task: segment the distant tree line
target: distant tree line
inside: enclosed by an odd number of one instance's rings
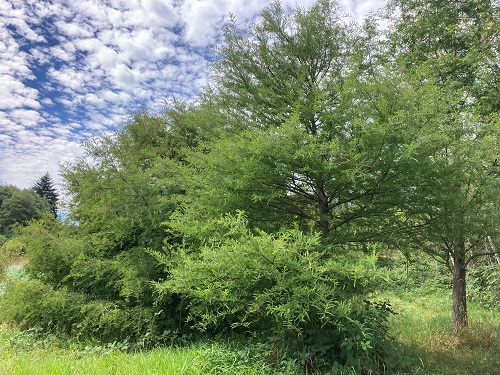
[[[14,186],[0,186],[0,235],[8,235],[11,231],[11,227],[16,224],[23,225],[27,224],[31,219],[40,219],[44,212],[50,211],[57,218],[57,211],[58,194],[55,188],[52,180],[48,173],[47,173],[39,179],[31,189],[20,189]]]

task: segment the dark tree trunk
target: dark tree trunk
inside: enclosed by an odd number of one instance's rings
[[[466,298],[466,265],[464,253],[459,249],[458,251],[461,255],[454,257],[453,272],[453,287],[452,298],[453,304],[452,319],[453,329],[454,333],[459,333],[468,327],[468,320]],[[460,246],[464,248],[464,245]]]
[[[330,219],[329,221],[330,210],[328,198],[324,192],[323,185],[321,184],[321,188],[316,188],[317,203],[320,213],[320,218],[318,224],[323,234],[326,235],[329,233],[330,227]]]

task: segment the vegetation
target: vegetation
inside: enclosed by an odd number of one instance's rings
[[[223,30],[227,42],[217,50],[212,85],[192,104],[172,100],[161,113],[137,113],[116,133],[96,136],[85,143],[85,156],[62,169],[66,191],[71,200],[65,222],[52,215],[13,218],[30,225],[17,227],[16,236],[3,244],[2,255],[19,248],[27,261],[22,278],[7,281],[0,302],[0,321],[14,328],[1,333],[10,340],[24,342],[45,371],[80,371],[89,366],[107,366],[121,372],[143,365],[171,373],[396,374],[458,373],[453,361],[469,347],[478,350],[468,373],[493,373],[499,353],[497,301],[500,294],[496,244],[499,238],[500,200],[499,140],[500,120],[493,97],[499,43],[493,3],[477,0],[479,13],[453,3],[449,12],[460,16],[432,18],[435,32],[447,34],[442,40],[431,32],[419,14],[439,9],[440,0],[389,2],[400,10],[383,37],[373,18],[358,26],[341,16],[334,1],[320,0],[310,8],[285,9],[278,1],[265,9],[259,22],[240,29],[234,21]],[[22,361],[25,351],[3,343],[9,353]],[[47,355],[65,339],[73,345]],[[5,359],[0,363],[10,372],[16,364]],[[466,292],[467,269],[471,276],[469,298]],[[173,362],[156,362],[168,352]],[[50,177],[38,184],[50,190]],[[429,324],[430,330],[415,329],[418,324]],[[441,307],[450,296],[452,309]],[[491,319],[491,325],[480,323],[479,317]],[[470,322],[467,301],[474,307]]]
[[[113,373],[120,374],[263,374],[275,375],[304,373],[283,358],[273,359],[276,354],[269,344],[262,344],[234,334],[223,337],[193,339],[188,337],[151,350],[142,350],[143,342],[121,342],[103,343],[86,341],[78,343],[71,339],[43,332],[37,329],[22,330],[4,327],[0,327],[0,372],[14,375],[71,373],[80,374]],[[471,296],[469,300],[471,319],[469,329],[461,335],[454,335],[450,327],[450,297],[449,280],[438,271],[446,271],[434,261],[423,257],[418,263],[382,257],[377,263],[390,271],[386,276],[387,284],[379,284],[378,300],[389,300],[397,315],[392,315],[389,321],[390,329],[402,356],[399,360],[404,368],[392,374],[455,375],[472,375],[477,374],[494,375],[498,373],[500,353],[500,316],[497,308],[492,308],[484,301]],[[472,271],[470,280],[473,284],[482,281],[474,277]],[[497,280],[496,291],[500,290]],[[273,365],[270,359],[279,365]]]

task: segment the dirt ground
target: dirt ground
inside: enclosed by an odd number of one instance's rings
[[[16,258],[10,262],[10,266],[13,266],[22,267],[28,263],[27,259],[22,257],[18,257],[20,258]]]

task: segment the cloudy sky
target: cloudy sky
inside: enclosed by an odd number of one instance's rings
[[[60,183],[59,168],[62,163],[74,160],[82,153],[81,142],[92,135],[111,130],[122,123],[130,114],[142,108],[160,109],[164,100],[172,97],[189,98],[196,94],[210,73],[209,64],[211,47],[221,41],[220,30],[230,13],[243,22],[254,18],[271,1],[263,0],[0,0],[0,185],[15,185],[21,188],[29,188],[47,171],[56,183]],[[383,5],[384,0],[341,0],[340,3],[343,11],[358,19]],[[285,5],[310,6],[314,0],[284,0]]]

